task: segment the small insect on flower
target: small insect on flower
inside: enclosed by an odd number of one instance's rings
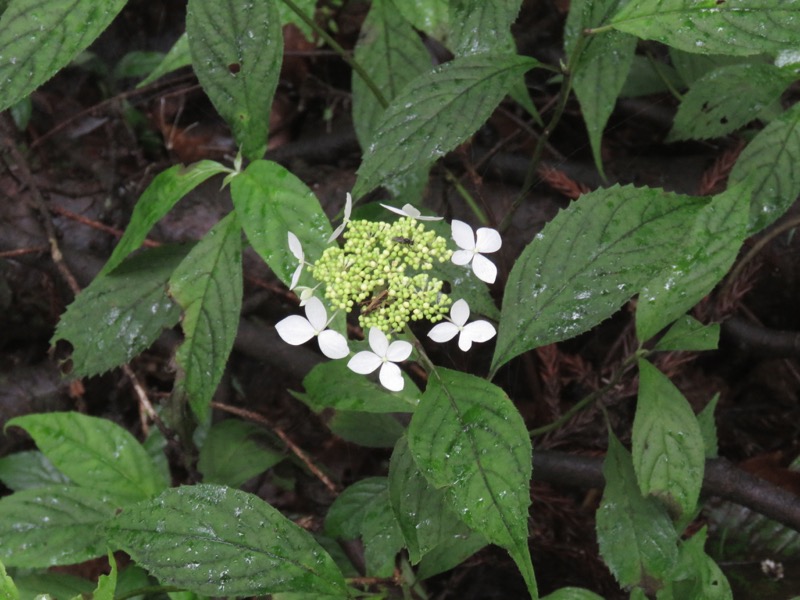
[[[367,315],[373,312],[386,303],[389,295],[389,289],[382,291],[376,296],[371,299],[366,306],[362,307],[361,314],[363,315]]]
[[[406,237],[401,237],[397,236],[392,238],[392,241],[396,243],[407,245],[413,245],[414,243],[415,242],[411,239]]]

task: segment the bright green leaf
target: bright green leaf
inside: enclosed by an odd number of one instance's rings
[[[185,195],[204,181],[217,174],[227,171],[227,169],[215,161],[203,160],[185,167],[181,165],[175,165],[156,176],[138,200],[126,230],[100,274],[107,274],[118,266],[126,256],[139,247],[153,226]]]
[[[51,0],[44,5],[34,0],[13,0],[0,18],[0,112],[26,96],[68,64],[78,53],[88,47],[108,26],[127,2],[123,0],[108,0],[104,2],[93,0]]]
[[[512,269],[506,287],[496,349],[492,366],[493,372],[514,357],[528,350],[572,337],[589,329],[611,315],[670,261],[677,258],[672,255],[681,245],[705,200],[672,194],[658,189],[613,186],[586,194],[555,217],[524,250]]]
[[[151,345],[161,334],[163,330],[175,326],[180,316],[180,309],[166,293],[166,282],[185,256],[188,248],[175,246],[164,246],[147,250],[128,259],[110,274],[97,276],[73,301],[62,316],[51,341],[68,340],[73,348],[71,359],[73,377],[90,376],[99,374],[126,363]]]
[[[197,467],[203,478],[203,482],[238,487],[248,480],[265,471],[285,459],[284,453],[271,449],[264,429],[254,424],[232,419],[227,419],[213,425],[209,431],[200,451]]]
[[[749,204],[746,200],[749,190],[742,185],[737,185],[712,198],[711,202],[702,208],[682,245],[677,239],[668,266],[642,288],[636,310],[636,331],[638,339],[644,342],[677,318],[707,295],[725,275],[736,258],[745,236]]]
[[[706,459],[718,458],[718,449],[717,432],[715,420],[715,409],[720,396],[718,392],[697,416],[697,419],[703,441],[704,453]]]
[[[41,451],[22,451],[0,458],[0,479],[6,487],[14,491],[58,484],[66,484],[70,482],[68,477],[61,473]]]
[[[5,568],[2,562],[0,562],[0,600],[19,600],[20,596],[18,590],[11,577],[7,575]]]
[[[769,64],[755,63],[746,63],[722,67],[707,74],[694,83],[682,99],[667,141],[721,137],[758,118],[764,109],[777,103],[782,93],[795,77],[792,71],[781,69]]]
[[[358,179],[353,189],[353,197],[360,197],[378,186],[398,181],[408,174],[431,165],[439,158],[465,140],[485,122],[519,76],[539,64],[535,59],[516,55],[492,54],[477,54],[456,59],[412,80],[390,104],[382,118],[358,172]]]
[[[108,560],[110,567],[110,573],[99,576],[96,588],[92,596],[92,600],[114,600],[117,583],[117,564],[113,554],[110,550],[108,553]]]
[[[283,54],[283,39],[280,15],[275,1],[253,2],[189,0],[186,19],[186,27],[193,67],[201,85],[216,109],[229,125],[244,157],[253,160],[262,158],[267,146],[270,108],[279,77]]]
[[[604,462],[603,471],[606,483],[601,503],[596,515],[597,537],[601,555],[621,586],[631,586],[653,579],[663,581],[669,577],[678,559],[677,541],[679,537],[664,507],[654,498],[644,498],[638,488],[630,456],[614,435],[610,432],[608,453]]]
[[[357,539],[361,534],[364,515],[364,508],[386,491],[388,483],[386,477],[370,477],[358,481],[344,490],[336,499],[330,508],[325,520],[325,531],[327,535],[345,540]]]
[[[693,513],[696,507],[702,485],[705,461],[704,442],[698,421],[686,399],[668,378],[650,363],[642,359],[639,363],[640,380],[637,407],[633,425],[632,438],[633,465],[642,494],[655,496],[665,502],[672,513],[683,516]]]
[[[531,444],[524,422],[513,404],[501,389],[482,379],[465,373],[439,368],[430,377],[427,388],[409,426],[408,443],[417,464],[430,483],[437,489],[442,489],[450,506],[470,528],[482,534],[490,541],[507,549],[522,573],[532,597],[538,596],[527,543],[527,524],[530,501],[529,485],[531,474]]]
[[[166,74],[191,64],[191,56],[187,34],[184,32],[176,41],[171,48],[152,72],[135,87],[139,88],[146,86]]]
[[[695,598],[706,600],[734,600],[729,582],[717,564],[706,553],[704,549],[708,530],[704,527],[690,538],[682,542],[680,547],[679,562],[673,574],[674,582],[668,585],[664,591],[671,594],[674,599]]]
[[[336,410],[326,423],[332,433],[345,440],[368,448],[392,448],[403,434],[405,430],[404,426],[392,415],[379,413]]]
[[[559,589],[552,593],[542,598],[542,600],[603,600],[602,597],[588,590],[581,588],[569,587],[565,587]]]
[[[314,40],[314,33],[310,26],[302,19],[283,1],[276,2],[282,25],[290,23],[296,26],[308,40]],[[314,18],[317,0],[293,0],[293,2],[307,17]]]
[[[236,214],[231,213],[216,224],[192,250],[174,272],[169,282],[169,292],[184,310],[182,325],[185,338],[176,355],[176,359],[183,371],[180,383],[189,395],[189,403],[201,424],[208,418],[210,401],[221,378],[237,332],[243,291],[241,252],[241,233]]]
[[[752,186],[752,193],[748,233],[754,234],[772,223],[786,212],[800,194],[800,104],[795,104],[780,117],[767,125],[743,150],[734,166],[729,178],[730,186],[748,179],[748,185]]]
[[[292,275],[299,263],[291,253],[288,244],[288,231],[295,233],[302,245],[306,261],[313,264],[321,255],[327,245],[327,241],[332,232],[330,224],[315,195],[305,184],[283,167],[273,162],[259,160],[253,162],[231,182],[231,195],[242,225],[254,249],[285,284],[289,285]],[[304,270],[299,283],[304,285],[312,281]]]
[[[106,551],[106,539],[101,526],[112,518],[118,504],[118,495],[106,496],[96,489],[74,486],[51,486],[17,492],[0,500],[0,558],[6,565],[30,568],[38,568],[82,562],[103,555]]]
[[[653,348],[658,351],[700,351],[717,349],[719,339],[720,327],[718,323],[704,325],[689,315],[684,315],[673,324]]]
[[[254,495],[221,486],[202,484],[167,490],[157,498],[125,509],[107,528],[112,540],[164,584],[175,585],[206,596],[254,596],[286,591],[316,592],[320,597],[348,598],[344,578],[331,558],[308,533],[290,521],[274,508]]]
[[[762,0],[755,4],[749,0],[638,0],[624,4],[611,20],[611,26],[645,39],[655,40],[688,52],[746,55],[780,51],[787,48],[800,46],[800,28],[796,25],[800,17],[800,0]]]
[[[126,430],[110,420],[85,415],[75,412],[53,412],[20,416],[8,421],[7,426],[17,426],[28,432],[44,455],[62,472],[77,484],[93,490],[98,494],[104,493],[126,502],[134,502],[152,497],[166,488],[166,483],[154,466],[141,444]]]

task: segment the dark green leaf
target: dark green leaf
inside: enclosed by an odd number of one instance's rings
[[[403,537],[400,531],[389,501],[389,490],[385,487],[381,493],[374,497],[368,505],[362,507],[364,515],[361,527],[361,534],[365,549],[366,574],[370,576],[383,577],[391,577],[395,570],[396,557],[403,547]]]
[[[435,488],[443,490],[450,507],[472,529],[482,534],[490,541],[507,549],[522,573],[532,597],[538,596],[527,543],[528,534],[527,523],[530,500],[529,485],[531,473],[531,446],[526,427],[519,413],[501,389],[480,378],[460,372],[439,368],[430,377],[427,388],[409,426],[408,443],[417,464],[427,479]]]
[[[669,257],[671,262],[656,277],[644,285],[640,293],[636,314],[636,331],[638,339],[644,342],[677,318],[707,295],[725,275],[735,259],[745,236],[749,204],[746,200],[749,190],[743,185],[737,185],[712,198],[711,202],[702,208],[683,243],[677,240]]]
[[[111,421],[74,412],[54,412],[42,414],[31,414],[11,419],[6,425],[21,427],[32,437],[43,454],[62,472],[77,484],[93,490],[99,494],[107,494],[125,502],[134,502],[152,497],[162,491],[167,484],[156,469],[143,447],[128,431]]]
[[[456,56],[494,52],[516,53],[516,45],[511,34],[511,26],[517,18],[522,0],[499,0],[492,2],[486,2],[482,0],[450,0],[450,32],[448,38],[448,46]]]
[[[325,520],[325,531],[327,535],[346,540],[351,540],[360,537],[365,513],[364,509],[376,498],[380,497],[387,489],[388,483],[386,477],[371,477],[360,480],[347,488],[339,495],[331,506]]]
[[[700,54],[685,52],[676,48],[669,48],[669,57],[682,82],[679,88],[689,87],[695,82],[710,72],[722,67],[738,64],[753,62],[772,62],[763,60],[758,56],[749,57],[735,56],[724,54]]]
[[[795,77],[792,71],[784,70],[769,64],[746,63],[722,67],[710,72],[694,83],[683,97],[674,121],[673,127],[667,139],[671,141],[720,137],[738,129],[758,117],[766,107],[775,106],[783,91]]]
[[[82,562],[103,555],[106,550],[106,539],[101,525],[112,519],[118,503],[118,496],[105,496],[96,489],[74,486],[51,486],[20,491],[0,499],[0,558],[6,565],[30,568],[38,568]]]
[[[694,513],[702,484],[705,460],[704,443],[699,424],[687,400],[668,378],[650,363],[642,359],[639,363],[640,380],[637,407],[633,425],[632,440],[633,465],[642,494],[655,496],[665,502],[673,514],[684,516]]]
[[[232,419],[228,419],[212,425],[200,451],[197,467],[203,477],[203,482],[237,487],[283,460],[285,454],[270,448],[264,429],[254,424]]]
[[[6,487],[14,491],[45,486],[70,483],[69,478],[59,471],[41,451],[22,451],[0,458],[0,479]]]
[[[100,3],[95,0],[51,0],[44,5],[36,0],[19,0],[10,3],[0,19],[0,111],[4,110],[24,97],[49,79],[65,66],[81,51],[88,47],[108,26],[127,2],[123,0],[108,0]]]
[[[217,110],[229,125],[244,157],[253,160],[261,158],[266,150],[269,127],[270,108],[279,77],[283,54],[283,36],[277,2],[238,2],[234,0],[213,1],[209,0],[189,0],[186,19],[186,29],[194,69],[200,83]]]
[[[416,29],[424,32],[440,41],[447,33],[449,26],[449,0],[416,0],[412,2],[401,1],[396,4],[397,9]]]
[[[745,55],[773,52],[800,45],[800,28],[796,24],[800,16],[800,0],[762,0],[756,4],[749,0],[638,0],[624,4],[612,18],[611,25],[641,38],[655,40],[688,52]]]
[[[463,537],[454,536],[441,542],[422,557],[417,570],[417,575],[420,580],[424,580],[445,572],[458,566],[487,545],[486,539],[478,533],[472,532],[469,536]]]
[[[664,581],[669,577],[678,559],[677,541],[679,537],[664,507],[654,498],[644,498],[639,490],[630,455],[611,432],[608,451],[603,468],[606,485],[596,517],[598,542],[601,555],[621,586],[633,586],[648,580]]]
[[[167,490],[157,498],[126,509],[106,528],[113,542],[164,584],[174,585],[205,596],[254,596],[280,592],[305,591],[323,597],[347,598],[348,594],[343,577],[331,558],[308,533],[284,517],[280,512],[253,495],[226,487],[202,484]]]
[[[626,98],[637,97],[654,94],[669,93],[671,89],[677,89],[683,85],[680,77],[672,66],[644,56],[634,55],[628,76],[619,94],[620,98]]]
[[[678,195],[655,189],[613,186],[586,194],[555,217],[524,250],[512,269],[506,287],[496,349],[492,366],[493,371],[514,357],[528,350],[572,337],[589,329],[611,315],[670,261],[681,245],[705,200]]]
[[[800,104],[796,104],[780,117],[767,125],[743,150],[732,170],[729,179],[731,185],[747,180],[752,189],[752,193],[748,231],[749,234],[754,234],[772,223],[786,212],[800,193]]]
[[[185,339],[177,352],[176,359],[183,371],[180,383],[189,395],[189,402],[200,423],[204,423],[209,413],[209,403],[221,378],[237,332],[242,294],[241,230],[235,213],[231,213],[216,224],[192,250],[175,271],[169,281],[170,294],[184,309],[182,325]]]
[[[353,189],[353,196],[358,198],[378,186],[402,179],[406,175],[433,164],[436,160],[465,140],[485,122],[519,76],[537,65],[537,60],[516,55],[492,54],[477,54],[456,59],[412,80],[390,104],[382,118],[358,173],[358,179]]]
[[[189,49],[188,35],[184,32],[176,41],[161,61],[146,78],[137,85],[137,88],[143,87],[156,80],[168,73],[191,64],[191,55]]]
[[[559,589],[552,593],[542,598],[542,600],[603,600],[602,597],[588,590],[581,588],[565,587]]]
[[[20,597],[19,592],[11,577],[7,575],[4,565],[0,561],[0,600],[19,600]]]
[[[93,584],[90,580],[68,574],[48,571],[40,571],[23,575],[15,574],[15,580],[22,599],[34,599],[41,594],[46,593],[55,599],[72,598],[82,594],[90,595],[94,588]]]
[[[175,326],[180,316],[180,309],[166,293],[166,283],[189,249],[185,247],[164,246],[147,250],[126,260],[114,272],[96,277],[76,298],[61,317],[51,343],[64,339],[69,341],[73,348],[71,358],[73,375],[78,377],[96,375],[126,363],[151,345],[161,334],[163,330]]]
[[[331,432],[345,440],[365,447],[380,448],[391,448],[403,434],[405,429],[401,423],[390,414],[336,410],[326,423]]]
[[[699,425],[703,441],[705,458],[710,459],[717,458],[718,452],[717,431],[715,421],[715,409],[720,396],[718,392],[697,416],[698,425]]]
[[[674,323],[653,348],[658,351],[700,351],[717,349],[719,339],[720,327],[718,323],[704,325],[689,315],[684,315]]]

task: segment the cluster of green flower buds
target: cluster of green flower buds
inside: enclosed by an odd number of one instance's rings
[[[402,330],[408,322],[424,319],[436,322],[442,319],[448,312],[452,300],[442,292],[443,282],[427,273],[437,263],[449,261],[452,255],[445,239],[412,218],[404,217],[392,223],[357,220],[347,222],[344,231],[344,244],[328,246],[318,261],[308,269],[316,280],[325,284],[325,295],[332,307],[347,312],[359,308],[359,324],[366,330],[372,326],[387,333]]]

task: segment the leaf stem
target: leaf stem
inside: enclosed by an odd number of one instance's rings
[[[478,220],[481,225],[488,225],[489,223],[488,217],[472,196],[464,187],[460,182],[457,176],[445,167],[445,177],[454,187],[464,200]]]

